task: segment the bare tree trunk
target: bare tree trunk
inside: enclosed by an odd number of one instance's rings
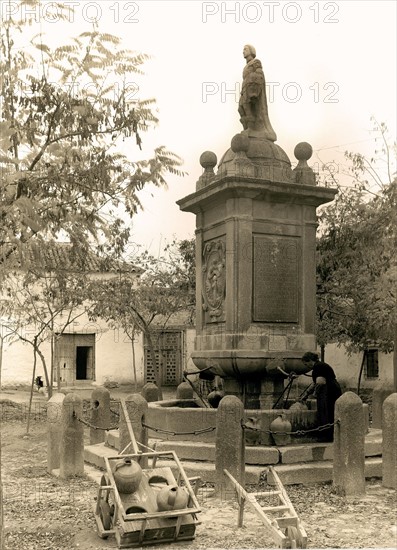
[[[156,384],[158,388],[159,392],[159,400],[162,400],[163,398],[161,387],[161,378],[159,366],[157,365],[156,356],[153,343],[150,332],[150,329],[145,332],[147,339],[149,351],[151,357]]]
[[[51,394],[52,396],[53,390],[54,370],[54,335],[52,331],[51,338],[51,357],[50,374],[50,378]]]
[[[133,367],[134,383],[134,387],[136,393],[137,391],[137,378],[136,365],[135,350],[134,343],[135,335],[133,332],[131,340],[132,352],[132,361]]]
[[[394,337],[394,342],[393,361],[393,391],[397,393],[397,325],[395,326]]]
[[[60,366],[59,357],[56,365],[54,364],[54,368],[56,369],[56,375],[57,391],[60,392],[61,390],[61,377]],[[59,336],[55,336],[54,345],[54,362],[55,364],[55,343],[58,339],[59,341]]]
[[[1,450],[2,446],[1,435],[1,429],[0,431],[0,549],[4,548],[4,535],[3,537],[4,530],[3,507],[3,488],[1,474],[1,463],[2,465],[1,456]],[[0,391],[1,389],[1,372],[2,368],[3,346],[3,337],[1,333],[0,338]]]
[[[2,371],[3,353],[3,347],[4,339],[2,335],[0,333],[0,390],[1,392],[2,382]],[[0,463],[1,465],[1,461]],[[1,549],[1,545],[0,547]]]
[[[323,363],[325,360],[325,346],[323,343],[320,347],[320,359]]]
[[[44,355],[43,354],[40,349],[36,346],[35,349],[41,360],[46,380],[46,382],[48,390],[48,398],[52,398],[52,385],[51,385],[49,380],[48,371]]]
[[[4,547],[4,526],[3,507],[3,488],[1,474],[1,467],[0,470],[0,548],[3,549]],[[0,464],[2,464],[1,459],[1,449],[2,445],[1,436],[1,429],[0,431]]]
[[[364,369],[366,356],[367,356],[367,352],[366,348],[363,352],[363,356],[359,373],[357,389],[357,393],[359,396],[361,383],[362,374]]]
[[[36,369],[37,359],[36,342],[33,348],[34,354],[33,372],[32,377],[32,379],[29,403],[27,419],[27,426],[26,431],[27,435],[29,433],[30,423],[30,419],[32,404],[33,394],[35,379]]]

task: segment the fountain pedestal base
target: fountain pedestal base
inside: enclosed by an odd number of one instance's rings
[[[223,378],[225,395],[236,395],[243,403],[245,409],[272,409],[275,404],[284,391],[284,379],[281,377],[275,377],[263,379],[258,378],[254,379],[247,379],[243,380],[228,378]],[[280,407],[283,406],[280,399]]]

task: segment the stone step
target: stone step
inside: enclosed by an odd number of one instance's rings
[[[117,456],[118,454],[116,450],[107,446],[102,443],[97,444],[85,446],[84,451],[84,461],[89,464],[93,465],[101,469],[105,469],[105,463],[104,458],[107,458]]]
[[[274,467],[283,484],[287,485],[296,484],[302,484],[306,485],[311,483],[324,482],[332,482],[333,463],[330,459],[329,461],[323,461],[307,463],[283,464],[279,464]],[[369,478],[373,477],[378,478],[382,477],[382,457],[367,457],[365,460],[365,477]],[[270,474],[267,479],[269,484],[275,484]]]
[[[301,462],[289,464],[277,464],[274,467],[284,485],[299,484],[307,484],[319,482],[328,482],[332,481],[332,475],[333,465],[332,460],[321,460],[323,461]],[[203,482],[207,482],[214,483],[216,479],[215,468],[213,463],[201,461],[182,460],[183,467],[188,477],[200,476]],[[105,466],[104,457],[115,456],[114,450],[102,444],[86,446],[84,456],[86,462],[104,470]],[[365,474],[366,478],[382,476],[382,461],[381,457],[367,457],[365,461]],[[254,465],[246,465],[246,484],[258,484],[262,474],[267,471],[266,466]],[[173,466],[173,462],[166,459],[157,460],[157,467],[170,466],[177,474],[177,468]],[[270,474],[267,480],[269,484],[274,484]]]
[[[201,461],[215,463],[215,445],[210,443],[174,441],[156,441],[156,451],[164,451],[175,450],[178,457],[182,460],[192,461],[197,462]],[[277,464],[280,459],[279,450],[275,447],[246,447],[245,451],[246,465],[262,465]]]
[[[299,445],[289,445],[284,447],[266,446],[246,446],[245,455],[247,465],[266,465],[282,463],[285,464],[290,464],[302,462],[317,462],[333,459],[333,447],[332,443],[308,443]],[[149,445],[153,447],[155,445],[157,451],[175,450],[178,456],[182,460],[203,461],[215,462],[215,444],[211,443],[188,441],[174,441],[150,440]],[[365,439],[365,457],[380,456],[382,452],[382,434],[381,430],[370,430]],[[107,444],[112,446],[117,455],[118,443],[118,430],[108,432],[105,440]]]
[[[91,445],[86,446],[84,450],[84,459],[86,463],[102,470],[105,470],[105,464],[104,457],[115,457],[115,450],[102,444]],[[200,476],[203,481],[208,482],[215,482],[215,465],[210,462],[198,461],[200,462],[183,460],[182,464],[188,477]],[[261,474],[265,468],[261,466],[246,466],[246,483],[250,484],[254,484],[258,483]],[[178,470],[175,464],[172,460],[162,459],[157,461],[156,467],[170,466],[176,475]]]

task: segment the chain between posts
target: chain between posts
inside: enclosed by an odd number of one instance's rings
[[[197,430],[189,432],[177,432],[160,428],[150,426],[144,423],[141,423],[143,427],[159,433],[164,433],[164,434],[177,436],[180,435],[198,435],[209,432],[213,431],[217,428],[216,427],[212,427],[204,428],[200,430]]]
[[[113,430],[119,429],[119,426],[116,425],[116,426],[107,427],[107,428],[96,426],[81,418],[77,417],[78,416],[74,413],[73,412],[73,417],[83,424],[93,429],[98,430],[108,431]]]
[[[261,433],[287,435],[304,435],[310,433],[322,431],[326,430],[340,423],[340,420],[336,420],[335,422],[326,424],[318,427],[306,430],[299,430],[287,432],[281,431],[265,430],[246,425],[242,421],[241,426],[243,430],[248,430]],[[173,431],[151,426],[142,422],[142,427],[146,428],[158,433],[162,433],[175,436],[190,435],[198,435],[214,431],[217,427],[211,426],[200,430],[179,432]],[[79,417],[73,412],[73,417],[86,426],[96,430],[110,431],[119,429],[118,425],[105,428],[103,427],[96,426],[85,420]]]
[[[288,432],[283,432],[267,430],[262,429],[249,426],[243,423],[241,425],[244,430],[249,430],[269,434],[292,435],[304,435],[308,433],[323,431],[328,429],[340,423],[340,420],[336,420],[335,422],[326,424],[318,427],[306,430],[299,430]]]

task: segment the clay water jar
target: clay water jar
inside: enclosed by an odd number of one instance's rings
[[[224,392],[217,390],[213,390],[215,391],[210,392],[207,397],[207,400],[213,408],[218,408],[219,404],[221,400],[224,396]]]
[[[117,488],[120,493],[128,494],[133,493],[137,490],[140,484],[142,477],[142,470],[140,466],[137,462],[130,458],[127,457],[117,462],[113,473],[115,481]]]
[[[186,508],[188,503],[189,497],[187,490],[184,487],[172,486],[170,487],[165,487],[158,492],[157,497],[157,506],[159,511],[168,511],[182,509]]]
[[[294,405],[293,403],[289,409],[291,411],[296,411],[298,412],[307,411],[308,409],[307,405],[301,402],[295,402]]]
[[[255,430],[260,428],[260,419],[255,417],[249,417],[245,423],[247,428],[254,428],[254,430],[247,429],[244,431],[245,443],[248,445],[258,445],[260,441],[260,432]]]
[[[278,417],[273,420],[270,425],[270,432],[277,432],[271,434],[274,441],[277,446],[281,446],[289,444],[291,440],[291,436],[287,433],[291,431],[292,426],[284,413],[278,415]]]

